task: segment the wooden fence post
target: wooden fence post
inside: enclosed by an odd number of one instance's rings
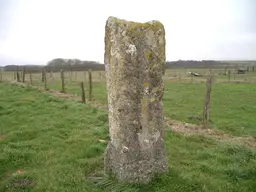
[[[92,72],[90,68],[89,73],[89,101],[92,101]]]
[[[32,73],[30,71],[30,77],[29,75],[30,79],[30,84],[31,86],[33,82],[32,77]]]
[[[19,71],[19,67],[17,67],[16,70],[17,82],[20,82],[20,76]]]
[[[208,122],[210,118],[210,103],[212,83],[213,79],[213,75],[211,75],[207,78],[206,83],[206,88],[205,99],[203,111],[203,115],[202,119],[204,127],[205,128],[209,127],[208,126]]]
[[[49,90],[47,87],[47,72],[48,71],[44,70],[44,88],[45,90]]]
[[[41,74],[42,78],[42,82],[44,82],[44,78],[46,78],[44,76],[45,72],[44,74],[44,69],[42,68]]]
[[[62,84],[61,91],[63,93],[65,93],[65,86],[64,73],[63,69],[61,69],[61,80]]]
[[[25,75],[26,71],[25,73],[25,67],[23,67],[22,78],[22,82],[25,83]]]
[[[231,71],[229,69],[228,73],[229,83],[230,81],[231,75]]]
[[[81,89],[81,101],[84,103],[86,103],[85,97],[85,93],[84,86],[83,82],[80,83]]]

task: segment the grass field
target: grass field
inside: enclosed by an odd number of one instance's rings
[[[6,83],[0,83],[0,191],[10,192],[15,191],[71,191],[112,191],[120,186],[112,184],[103,188],[95,187],[87,176],[94,174],[100,174],[103,170],[103,154],[107,143],[98,140],[108,140],[108,131],[107,114],[103,111],[95,109],[81,103],[54,97],[29,88],[24,88]],[[256,185],[256,150],[226,142],[221,142],[201,136],[183,136],[166,129],[165,138],[169,164],[169,172],[155,180],[149,186],[122,186],[128,191],[154,192],[177,191],[185,192],[191,191],[255,191]],[[174,94],[176,88],[182,88],[183,84],[170,84],[167,89]],[[181,115],[176,113],[177,117],[185,116],[189,113],[180,111]],[[165,98],[165,104],[171,103],[172,96],[169,100]],[[171,107],[178,109],[182,105],[177,102],[177,106]],[[195,95],[191,100],[196,98],[197,90],[194,90]],[[214,90],[221,91],[224,86]],[[203,89],[203,84],[196,85]],[[165,114],[168,115],[168,109]]]
[[[245,75],[243,74],[236,74],[236,80],[233,79],[234,74],[231,75],[231,80],[230,84],[227,75],[216,75],[212,90],[212,95],[210,116],[211,120],[210,124],[211,128],[222,130],[229,134],[237,136],[256,136],[256,110],[256,73],[251,72]],[[169,117],[176,120],[188,122],[189,123],[200,124],[201,122],[198,117],[201,117],[203,106],[205,91],[205,77],[193,77],[193,83],[191,83],[191,78],[184,75],[189,71],[195,71],[201,74],[207,74],[210,72],[205,69],[175,69],[167,70],[164,78],[165,82],[165,91],[163,100],[164,104],[165,116]],[[65,76],[66,92],[78,96],[81,94],[79,82],[85,81],[86,97],[88,94],[88,73],[85,77],[85,72],[73,72],[75,73],[66,72]],[[93,74],[93,99],[97,102],[107,106],[107,100],[106,83],[104,79],[99,77],[99,72],[94,71]],[[61,82],[59,73],[54,73],[52,78],[48,73],[47,87],[52,90],[61,90]],[[33,84],[44,88],[44,83],[41,82],[41,74],[32,74],[33,78]],[[211,72],[217,74],[223,73],[224,69],[216,69]],[[13,80],[13,73],[3,75],[9,80]],[[29,75],[26,76],[28,83],[29,81]]]

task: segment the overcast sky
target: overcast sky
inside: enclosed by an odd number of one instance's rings
[[[256,0],[129,0],[125,1],[119,0],[93,0],[89,1],[85,0],[0,0],[0,65],[13,64],[44,64],[48,61],[54,58],[75,58],[83,60],[91,60],[103,62],[104,54],[104,34],[105,22],[109,16],[115,16],[123,19],[141,22],[146,22],[152,20],[158,20],[164,24],[166,32],[166,50],[167,60],[190,59],[198,60],[207,59],[225,60],[226,59],[256,59]]]

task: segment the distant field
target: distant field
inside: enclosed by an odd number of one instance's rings
[[[74,191],[90,191],[95,192],[117,190],[120,185],[113,184],[99,188],[94,186],[87,176],[96,175],[102,175],[103,167],[103,155],[107,144],[99,140],[108,140],[108,125],[107,114],[99,109],[95,109],[81,103],[54,97],[29,88],[24,88],[6,83],[0,83],[0,191],[10,192],[17,191],[49,191],[53,192]],[[169,166],[169,172],[157,179],[147,186],[121,186],[128,191],[151,192],[162,192],[177,191],[181,192],[196,191],[246,191],[250,192],[256,189],[256,151],[242,146],[201,136],[183,136],[166,129],[165,137]],[[213,107],[212,111],[213,125],[223,125],[227,123],[233,123],[236,127],[252,119],[255,110],[248,101],[255,102],[252,95],[256,95],[252,85],[236,84],[216,84],[213,88]],[[166,95],[164,96],[165,114],[173,118],[184,119],[190,115],[199,115],[201,107],[202,93],[205,84],[166,83]],[[106,101],[104,82],[94,83],[94,98],[99,101],[105,103]],[[77,83],[68,84],[68,91],[79,94]],[[252,133],[252,128],[246,128],[244,132],[231,130],[229,131],[237,134]],[[49,83],[59,90],[57,84]],[[223,107],[227,102],[229,107]],[[224,114],[220,113],[224,108]],[[239,105],[234,104],[239,101]],[[228,119],[226,123],[223,119]]]
[[[211,127],[215,129],[220,129],[230,134],[240,136],[251,135],[256,136],[256,96],[256,70],[255,73],[250,72],[246,74],[236,74],[232,71],[229,83],[228,75],[216,75],[218,74],[222,74],[226,71],[223,69],[215,69],[211,72],[216,74],[215,81],[212,90],[211,115]],[[165,91],[163,99],[164,105],[165,115],[173,119],[198,124],[202,123],[196,117],[200,117],[202,112],[205,92],[205,83],[206,77],[209,73],[209,69],[173,69],[167,70],[164,77],[165,85]],[[86,96],[88,96],[88,75],[83,72],[65,72],[65,81],[67,94],[68,93],[79,96],[81,94],[79,82],[81,81],[85,82]],[[107,100],[106,83],[104,77],[100,77],[100,72],[93,72],[93,99],[98,102],[107,106]],[[59,73],[54,73],[52,75],[47,73],[47,87],[52,90],[61,90],[61,82]],[[43,87],[45,85],[41,81],[41,73],[36,74],[32,74],[33,82],[32,84]],[[203,75],[205,76],[190,78],[186,73],[192,71]],[[5,79],[13,80],[13,73],[5,73],[4,75]],[[29,74],[25,77],[29,83]]]

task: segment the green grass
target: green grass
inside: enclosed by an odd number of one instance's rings
[[[210,126],[215,129],[219,129],[236,136],[246,136],[251,135],[256,136],[256,118],[254,118],[256,115],[256,89],[255,84],[237,83],[216,83],[213,84],[211,99],[211,109],[210,114],[211,122]],[[192,83],[180,81],[173,82],[169,80],[165,80],[165,91],[163,99],[165,116],[178,120],[196,124],[200,124],[201,120],[191,120],[191,117],[201,117],[203,107],[205,91],[205,83]],[[93,86],[93,99],[100,103],[107,105],[107,94],[105,81],[94,81]],[[79,80],[70,82],[67,78],[66,83],[66,92],[78,96],[81,94]],[[53,90],[60,90],[60,80],[49,80],[48,87]],[[88,94],[88,84],[86,81],[85,87],[86,97]],[[42,87],[45,85],[37,81],[35,84]]]
[[[221,129],[230,134],[242,136],[248,135],[252,135],[256,136],[256,117],[256,88],[255,84],[235,84],[221,83],[217,83],[213,84],[211,98],[210,114],[211,122],[211,126],[215,128]],[[165,115],[174,119],[190,122],[187,117],[195,116],[199,116],[200,118],[203,108],[205,87],[205,83],[196,83],[194,84],[188,83],[170,82],[166,82],[165,85],[166,90],[163,99]],[[199,121],[195,121],[192,123],[200,123]]]
[[[28,88],[23,88],[1,82],[0,87],[0,191],[10,192],[15,191],[61,191],[80,191],[112,191],[105,186],[108,182],[100,188],[95,186],[86,176],[102,172],[104,152],[106,144],[98,141],[99,139],[108,140],[108,125],[106,113],[80,103],[53,97]],[[190,191],[254,191],[256,187],[256,151],[245,147],[225,142],[218,142],[210,138],[198,136],[185,137],[167,130],[165,134],[166,145],[169,162],[169,172],[161,176],[146,186],[131,186],[127,185],[121,186],[128,191],[152,192],[179,191],[183,192]],[[109,186],[117,189],[120,185],[113,183]],[[18,169],[23,171],[19,174],[14,174]]]
[[[215,76],[215,82],[213,86],[211,98],[210,125],[212,129],[218,129],[235,136],[256,136],[256,118],[254,118],[256,115],[256,88],[254,82],[256,82],[256,73],[251,72],[245,75],[243,74],[236,74],[236,80],[241,81],[238,84],[233,78],[234,73],[231,76],[231,83],[228,83],[228,75],[219,75]],[[203,74],[209,73],[209,69],[168,69],[164,77],[165,83],[165,91],[163,99],[165,116],[178,120],[190,123],[200,124],[202,122],[195,117],[201,117],[203,107],[205,90],[205,77],[194,77],[194,84],[190,83],[190,77],[185,77],[185,73],[189,71],[194,71]],[[81,96],[79,81],[85,81],[85,88],[86,98],[88,95],[88,73],[85,78],[84,72],[77,72],[77,77],[75,78],[74,73],[71,81],[71,73],[65,71],[65,82],[67,94],[68,93],[78,96]],[[103,79],[99,81],[99,76],[98,72],[92,72],[93,82],[93,99],[97,102],[107,106],[107,98],[106,83]],[[54,73],[54,79],[48,77],[48,89],[61,91],[60,73]],[[36,74],[33,74],[33,84],[39,86],[44,87],[44,83],[40,82],[41,80],[40,73]],[[13,74],[7,72],[3,74],[4,79],[12,79]],[[223,73],[225,69],[215,69],[211,70],[216,74]],[[170,73],[178,75],[174,81],[168,78]],[[179,74],[183,75],[181,80],[179,80]],[[244,82],[245,77],[249,80]]]

